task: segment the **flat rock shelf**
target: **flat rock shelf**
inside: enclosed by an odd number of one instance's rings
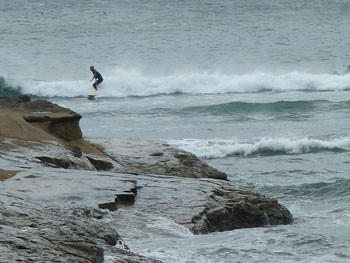
[[[121,208],[125,211],[165,217],[186,228],[194,234],[204,234],[214,232],[271,225],[290,224],[293,220],[291,213],[277,201],[228,181],[226,174],[212,168],[192,154],[177,148],[165,142],[136,139],[98,138],[84,138],[79,125],[80,115],[70,110],[44,100],[31,101],[27,95],[17,97],[0,97],[0,262],[6,262],[31,260],[37,262],[103,262],[104,257],[112,254],[115,259],[128,262],[159,262],[152,259],[137,255],[130,251],[118,233],[121,226],[112,222],[107,224],[103,218],[113,216],[118,221],[118,212],[112,212]]]

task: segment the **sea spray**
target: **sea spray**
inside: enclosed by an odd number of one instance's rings
[[[0,96],[15,96],[20,94],[20,87],[19,87],[15,84],[9,84],[8,81],[4,78],[0,76]]]

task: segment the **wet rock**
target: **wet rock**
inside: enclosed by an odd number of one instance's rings
[[[236,186],[228,181],[225,174],[209,166],[193,155],[161,141],[102,139],[88,139],[93,145],[83,139],[79,125],[80,115],[51,103],[43,101],[30,102],[27,97],[10,99],[0,98],[0,162],[4,179],[0,185],[0,262],[24,261],[47,262],[101,262],[106,255],[117,255],[116,262],[156,262],[114,247],[120,239],[114,229],[118,229],[120,220],[113,220],[106,224],[102,218],[108,212],[91,208],[99,204],[103,206],[107,200],[112,200],[117,192],[117,203],[130,202],[134,205],[123,206],[124,211],[165,217],[184,226],[196,234],[268,225],[289,224],[293,219],[289,211],[275,200],[266,197],[248,189]],[[16,171],[12,178],[7,175],[8,171]],[[124,225],[129,225],[131,221],[127,218]],[[76,146],[80,151],[72,151]]]
[[[293,218],[290,212],[283,205],[279,204],[277,200],[265,197],[247,188],[236,186],[230,182],[221,180],[207,179],[177,178],[173,177],[167,178],[154,176],[148,180],[139,176],[138,184],[144,187],[138,192],[139,196],[133,206],[135,210],[147,213],[160,215],[172,219],[177,223],[185,226],[192,232],[196,234],[202,234],[219,231],[225,231],[243,228],[259,227],[267,225],[272,225],[289,224],[293,222]]]
[[[51,158],[47,156],[38,156],[36,158],[45,163],[55,165],[53,166],[64,168],[66,169],[70,167],[71,163],[66,159]]]
[[[79,158],[83,156],[83,154],[80,148],[76,146],[73,146],[72,151],[72,155],[75,157]]]
[[[125,191],[121,193],[117,193],[115,196],[115,202],[118,206],[118,204],[123,204],[130,205],[134,203],[135,201],[135,195],[133,191]]]
[[[90,162],[96,169],[96,170],[101,171],[112,171],[115,165],[113,161],[114,160],[105,160],[107,159],[100,156],[85,155]]]
[[[14,190],[19,189],[34,198],[48,202],[57,202],[68,205],[71,201],[75,204],[95,206],[113,198],[116,193],[127,193],[132,195],[131,203],[118,202],[117,206],[121,205],[124,211],[146,214],[165,217],[187,228],[195,234],[202,234],[219,231],[227,231],[242,228],[259,227],[269,225],[292,224],[293,218],[289,211],[275,199],[268,198],[249,189],[237,186],[228,181],[213,179],[184,178],[156,175],[137,174],[139,175],[106,173],[102,172],[98,174],[92,173],[76,172],[70,175],[60,169],[50,171],[49,175],[39,173],[39,177],[30,179],[32,183],[28,184],[26,174],[17,174],[17,180],[4,180],[4,187],[8,190]],[[133,192],[124,192],[137,188],[137,198],[134,199]],[[126,224],[131,224],[127,220]],[[61,185],[65,187],[56,187]]]
[[[139,173],[156,174],[182,177],[201,178],[212,178],[224,180],[227,180],[227,175],[210,166],[198,159],[195,155],[177,148],[161,141],[155,141],[136,139],[115,139],[89,138],[88,139],[95,147],[100,149],[110,157],[124,167],[126,172],[135,174]]]
[[[1,181],[11,178],[16,175],[19,171],[15,171],[7,170],[0,169],[0,181]]]
[[[124,251],[116,248],[115,245],[120,241],[120,237],[116,231],[110,227],[102,220],[93,220],[101,214],[96,210],[89,208],[80,208],[78,207],[64,208],[50,204],[49,207],[34,200],[17,193],[0,192],[0,221],[1,225],[0,230],[0,262],[66,262],[76,263],[97,262],[104,262],[105,255],[113,255],[114,262],[160,262],[140,256],[128,251]]]
[[[98,207],[101,209],[108,209],[110,211],[115,211],[117,210],[117,206],[116,202],[106,202],[108,203],[104,203],[98,204]]]
[[[260,227],[270,225],[289,224],[293,222],[293,218],[290,212],[284,207],[278,203],[276,199],[271,199],[247,189],[240,187],[233,187],[230,183],[214,190],[210,198],[202,212],[192,219],[193,226],[192,231],[195,233],[207,233],[219,231],[224,231],[243,228]]]
[[[4,98],[1,105],[0,118],[2,125],[0,132],[0,148],[4,148],[1,144],[1,137],[10,138],[17,140],[17,145],[11,145],[17,147],[21,144],[27,144],[27,148],[35,148],[34,142],[46,145],[47,140],[57,144],[50,152],[46,147],[46,156],[41,153],[35,154],[33,158],[40,159],[42,162],[64,168],[83,169],[92,169],[100,171],[126,172],[135,174],[142,173],[199,178],[213,178],[227,180],[227,175],[207,165],[192,154],[176,148],[160,141],[132,140],[101,140],[93,139],[97,143],[96,148],[84,140],[79,126],[80,115],[70,110],[44,100],[30,101],[28,96],[13,98]],[[61,154],[64,150],[59,147],[71,150]],[[73,158],[82,158],[79,161]]]

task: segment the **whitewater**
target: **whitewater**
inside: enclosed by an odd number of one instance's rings
[[[273,262],[306,262],[350,262],[350,251],[347,244],[350,231],[349,187],[350,147],[349,121],[350,107],[350,74],[342,74],[350,63],[348,36],[350,32],[348,15],[350,10],[349,1],[295,0],[221,0],[213,2],[208,0],[178,1],[112,1],[76,0],[49,1],[2,0],[0,4],[1,41],[0,52],[0,96],[29,94],[33,100],[46,99],[83,115],[80,124],[85,137],[124,138],[136,138],[162,140],[195,154],[210,165],[228,174],[229,180],[276,199],[290,210],[296,221],[290,226],[272,226],[196,236],[170,220],[146,215],[130,215],[123,210],[110,217],[133,218],[118,230],[132,251],[170,263],[175,262]],[[89,101],[86,96],[92,92],[90,65],[94,65],[104,78],[95,100]],[[106,255],[105,262],[113,262],[113,255]]]
[[[220,73],[196,72],[178,73],[171,75],[158,77],[146,75],[137,70],[116,69],[106,70],[105,80],[102,85],[103,89],[100,93],[100,97],[150,96],[154,95],[180,93],[201,94],[245,93],[274,91],[278,92],[297,91],[345,91],[350,90],[350,75],[320,74],[311,74],[296,72],[291,72],[283,74],[277,74],[260,72],[256,72],[240,75],[229,75]],[[72,97],[85,96],[91,89],[91,84],[86,80],[43,81],[43,80],[30,80],[9,79],[5,79],[8,86],[20,88],[21,92],[32,95],[46,97]]]

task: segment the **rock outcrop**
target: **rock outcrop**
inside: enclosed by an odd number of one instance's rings
[[[131,215],[139,213],[164,217],[185,227],[195,234],[199,234],[243,228],[292,223],[293,219],[289,211],[276,200],[268,198],[246,188],[237,186],[227,180],[226,175],[202,162],[195,156],[161,141],[130,140],[92,138],[84,139],[79,126],[80,115],[50,102],[40,100],[31,102],[27,95],[11,99],[0,96],[0,262],[15,259],[28,259],[38,262],[49,262],[56,255],[61,255],[57,262],[102,262],[103,258],[110,253],[117,256],[116,262],[156,262],[115,247],[116,242],[121,240],[116,231],[130,226],[130,220],[119,217],[108,224],[104,223],[105,210],[98,209],[98,204],[102,205],[113,203],[118,193],[116,208],[121,207]],[[122,197],[125,191],[135,191],[131,202],[123,202]]]
[[[158,174],[183,177],[204,178],[211,178],[227,180],[227,175],[209,166],[200,160],[194,155],[160,141],[132,140],[102,139],[90,138],[88,143],[83,137],[79,125],[80,115],[70,110],[47,101],[41,100],[31,102],[28,96],[22,96],[11,99],[0,97],[0,121],[2,125],[0,132],[0,146],[10,148],[16,148],[24,146],[29,149],[28,157],[56,167],[75,169],[122,172],[135,174],[140,173]]]
[[[243,187],[236,186],[228,181],[204,178],[204,179],[172,177],[168,176],[140,174],[136,175],[107,173],[106,172],[82,173],[78,171],[69,173],[63,170],[55,169],[46,174],[46,170],[33,169],[34,171],[26,170],[18,173],[15,180],[8,180],[3,183],[4,189],[15,192],[20,190],[33,199],[52,203],[71,202],[78,206],[98,207],[98,204],[114,201],[116,194],[137,188],[137,194],[132,202],[117,202],[117,207],[128,211],[164,217],[184,226],[195,234],[203,234],[213,232],[270,225],[287,224],[292,222],[292,217],[289,211],[278,203],[276,199],[271,199]],[[35,172],[35,178],[27,178]],[[14,164],[8,163],[9,168]]]
[[[80,115],[70,110],[44,100],[39,100],[31,102],[28,96],[24,95],[16,98],[0,97],[0,149],[20,152],[23,147],[27,150],[24,158],[31,162],[39,160],[45,164],[57,167],[66,168],[88,170],[106,170],[118,172],[123,171],[123,168],[116,162],[111,159],[105,154],[85,141],[79,125]]]
[[[80,115],[68,109],[60,107],[57,105],[44,100],[40,100],[29,103],[25,103],[20,105],[19,110],[23,112],[23,116],[24,120],[33,125],[40,128],[50,134],[67,141],[76,140],[82,138],[82,133],[79,125]]]
[[[23,137],[28,136],[28,139],[35,139],[34,135],[38,132],[36,139],[39,140],[45,139],[40,136],[46,137],[50,135],[57,137],[57,139],[69,140],[73,140],[82,138],[82,133],[79,125],[80,115],[70,110],[44,100],[39,100],[31,102],[29,96],[24,95],[16,98],[0,97],[0,107],[4,111],[5,108],[11,110],[5,112],[13,118],[7,118],[3,115],[3,119],[2,124],[6,124],[7,127],[12,129],[1,129],[1,135],[8,138],[17,138],[21,132]],[[23,122],[25,121],[33,126],[40,128],[38,129],[34,129]],[[17,129],[11,125],[17,124]]]
[[[216,179],[227,180],[227,175],[199,160],[195,155],[172,146],[165,142],[161,141],[155,141],[136,139],[115,139],[111,138],[107,139],[97,138],[88,138],[87,140],[106,154],[112,159],[116,161],[123,166],[128,173],[139,174],[137,173],[148,174],[154,174],[193,178],[212,178]]]

